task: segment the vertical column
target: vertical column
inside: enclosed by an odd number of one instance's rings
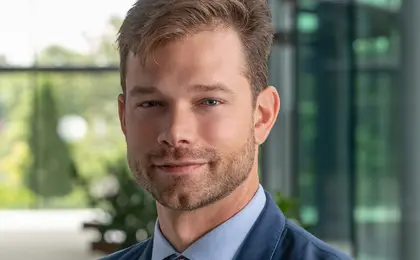
[[[274,85],[279,92],[281,99],[281,110],[277,122],[274,126],[271,133],[263,147],[263,152],[261,160],[262,164],[262,182],[265,188],[272,193],[280,191],[287,196],[296,196],[296,186],[297,171],[296,173],[297,151],[296,136],[298,131],[296,128],[296,89],[294,80],[295,78],[295,48],[290,41],[283,41],[286,39],[290,39],[293,33],[295,16],[294,1],[286,0],[272,0],[270,4],[273,17],[274,26],[279,37],[273,46],[269,65],[270,83]]]
[[[315,147],[315,160],[314,165],[316,189],[316,205],[318,212],[318,222],[314,230],[315,234],[330,243],[339,244],[348,242],[350,235],[350,220],[351,216],[350,193],[350,182],[349,157],[351,153],[348,138],[351,127],[350,122],[350,91],[352,87],[352,71],[351,57],[352,39],[348,36],[352,21],[349,16],[350,5],[339,2],[320,2],[316,9],[319,20],[319,26],[313,43],[314,53],[312,63],[315,79],[315,96],[317,111]]]
[[[400,96],[399,103],[401,124],[399,124],[399,136],[401,141],[400,152],[401,196],[401,230],[400,249],[401,255],[400,259],[420,259],[420,33],[418,27],[420,23],[420,0],[404,0],[402,3],[401,16],[402,50],[402,64],[400,73],[402,85],[396,89]]]

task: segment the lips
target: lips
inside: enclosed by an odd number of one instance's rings
[[[207,163],[199,162],[184,162],[182,163],[164,163],[155,165],[156,168],[162,171],[169,173],[178,173],[182,174],[185,173],[189,173],[205,165]]]

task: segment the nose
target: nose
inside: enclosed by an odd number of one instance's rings
[[[189,109],[178,106],[170,110],[166,116],[162,118],[164,120],[162,129],[158,137],[158,144],[165,145],[170,147],[174,147],[191,144],[195,141],[194,116]]]

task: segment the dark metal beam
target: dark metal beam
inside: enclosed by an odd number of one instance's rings
[[[119,68],[118,66],[102,66],[104,67],[96,66],[35,66],[28,67],[18,66],[5,66],[0,68],[0,73],[11,73],[34,72],[56,72],[65,73],[82,72],[80,73],[87,72],[91,73],[104,72],[118,72]]]
[[[401,78],[401,83],[398,87],[399,105],[399,115],[398,117],[401,121],[397,124],[399,132],[399,139],[400,143],[398,155],[400,156],[400,169],[397,174],[400,176],[401,224],[400,255],[399,259],[420,259],[420,202],[420,135],[420,75],[419,71],[420,65],[420,35],[418,32],[418,26],[420,22],[420,0],[405,0],[402,2],[401,15],[402,19],[401,28],[402,55]]]
[[[348,162],[349,196],[348,196],[351,216],[349,217],[350,240],[352,244],[351,249],[351,255],[356,258],[358,255],[358,237],[356,220],[353,213],[357,206],[357,149],[356,145],[357,139],[357,129],[358,125],[357,110],[357,77],[360,70],[360,64],[357,64],[357,55],[352,44],[349,44],[348,48],[349,56],[350,73],[349,78],[350,79],[349,86],[347,90],[348,100],[349,104],[347,124],[349,128],[348,130],[346,143],[348,147]],[[357,32],[358,28],[357,27],[358,16],[361,14],[357,12],[357,4],[355,0],[351,0],[351,4],[347,12],[349,24],[348,32],[347,36],[350,43],[353,43],[358,37]],[[352,68],[358,68],[356,70]]]

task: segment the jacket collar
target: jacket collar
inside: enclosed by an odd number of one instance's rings
[[[250,231],[242,246],[236,259],[242,259],[257,260],[264,259],[271,260],[277,248],[284,233],[286,224],[286,219],[269,193],[265,192],[267,198],[265,207],[254,225]]]
[[[153,237],[151,237],[144,243],[146,243],[145,248],[143,251],[143,252],[138,259],[139,260],[151,260],[152,258],[153,241]]]
[[[257,260],[264,259],[271,260],[277,248],[284,233],[286,223],[286,219],[268,192],[265,192],[266,196],[266,203],[262,212],[248,234],[235,259],[242,259]],[[152,259],[153,237],[146,242],[145,248],[138,260],[148,260]]]

